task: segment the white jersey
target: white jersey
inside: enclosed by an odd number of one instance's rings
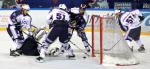
[[[32,17],[26,16],[21,15],[17,17],[17,20],[20,21],[22,27],[25,28],[30,28],[31,24],[31,18]]]
[[[70,16],[69,15],[66,11],[59,9],[54,9],[48,14],[47,18],[47,22],[50,23],[51,23],[55,20],[60,20],[69,21],[70,20]]]
[[[126,12],[121,16],[120,20],[122,24],[122,25],[126,26],[130,29],[136,28],[140,26],[141,26],[141,24],[139,16],[143,16],[142,15],[139,10],[135,10],[130,12]]]
[[[32,19],[31,18],[30,16],[25,16],[22,14],[21,14],[17,16],[15,20],[16,20],[16,23],[20,23],[21,27],[24,28],[28,28],[26,29],[30,28]],[[11,25],[16,24],[12,22],[10,18],[9,22]]]

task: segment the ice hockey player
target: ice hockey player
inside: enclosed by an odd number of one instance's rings
[[[86,50],[86,52],[88,52],[89,54],[90,50],[90,43],[89,45],[88,40],[86,34],[84,30],[86,26],[87,23],[86,22],[84,18],[85,8],[86,10],[86,5],[82,4],[81,4],[80,8],[76,8],[75,6],[75,8],[71,8],[69,13],[71,16],[70,15],[71,21],[70,19],[71,23],[71,27],[72,29],[77,31],[78,36],[81,38],[83,43]]]
[[[68,10],[69,15],[70,13],[70,17],[69,30],[68,28],[69,32],[69,36],[68,40],[70,40],[73,34],[73,31],[76,30],[79,37],[81,38],[87,53],[90,53],[90,46],[89,48],[90,44],[89,45],[88,40],[86,36],[86,33],[84,31],[85,28],[87,23],[86,22],[84,18],[84,14],[86,7],[86,5],[85,4],[81,4],[81,6],[79,8],[77,7],[72,8]],[[60,49],[56,48],[50,50],[50,54],[53,56],[59,56],[63,54],[64,52],[65,51],[63,45]]]
[[[65,48],[65,51],[66,49],[68,54],[67,57],[69,58],[73,58],[75,57],[75,53],[74,55],[72,48],[71,50],[71,46],[67,43],[69,42],[68,37],[69,19],[70,20],[69,14],[66,12],[67,8],[65,4],[60,4],[58,8],[55,8],[48,14],[47,21],[49,25],[52,25],[52,29],[51,30],[48,34],[47,37],[42,43],[40,51],[40,56],[35,59],[39,62],[43,62],[45,57],[45,55],[49,46],[50,45],[55,41],[58,36],[59,38],[59,40],[64,48]]]
[[[12,39],[14,43],[15,44],[11,46],[10,52],[10,56],[19,56],[20,55],[20,51],[19,50],[21,47],[24,41],[24,36],[23,35],[22,28],[26,28],[28,31],[30,29],[31,19],[32,21],[30,14],[29,16],[28,12],[30,8],[29,5],[25,4],[22,4],[20,9],[13,12],[10,16],[9,23],[7,29],[8,34],[9,34]]]
[[[134,10],[122,13],[121,14],[121,10],[115,10],[115,13],[118,18],[118,21],[120,26],[122,30],[126,32],[125,39],[125,41],[126,39],[128,43],[131,44],[132,40],[134,40],[137,44],[139,46],[138,51],[141,52],[145,52],[144,44],[141,42],[140,36],[141,34],[140,35],[141,31],[141,24],[144,19],[144,17],[141,12],[137,9]],[[132,49],[131,49],[132,51],[134,50]]]

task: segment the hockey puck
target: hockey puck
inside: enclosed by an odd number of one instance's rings
[[[86,59],[86,56],[83,56],[84,59]]]

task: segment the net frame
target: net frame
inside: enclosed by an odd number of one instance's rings
[[[92,45],[91,43],[92,47],[92,57],[95,57],[95,43],[94,45],[95,41],[94,43],[95,38],[94,35],[95,35],[94,30],[95,23],[94,18],[95,17],[99,18],[99,36],[98,34],[99,38],[99,55],[100,57],[99,58],[100,62],[98,63],[103,64],[103,58],[104,60],[103,56],[104,58],[103,52],[104,54],[103,43],[103,19],[106,17],[97,16],[99,15],[92,15],[91,20],[92,18],[92,25],[91,23],[92,31]],[[140,63],[138,61],[134,63],[129,64],[131,63],[127,64],[120,64],[118,63],[119,64],[115,64],[113,65],[120,66],[125,66],[136,65]],[[122,40],[120,38],[115,45],[114,43],[114,46],[112,48],[119,42]],[[112,18],[111,16],[110,18]],[[132,57],[131,59],[133,59]],[[108,18],[109,18],[109,17],[108,16]]]

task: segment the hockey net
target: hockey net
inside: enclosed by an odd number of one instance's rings
[[[92,18],[92,56],[98,58],[100,63],[100,64],[117,65],[122,66],[135,65],[139,63],[138,61],[133,54],[133,53],[124,39],[123,34],[121,32],[120,28],[118,24],[115,20],[115,17],[111,16],[105,16],[101,17],[96,15],[93,15]]]

